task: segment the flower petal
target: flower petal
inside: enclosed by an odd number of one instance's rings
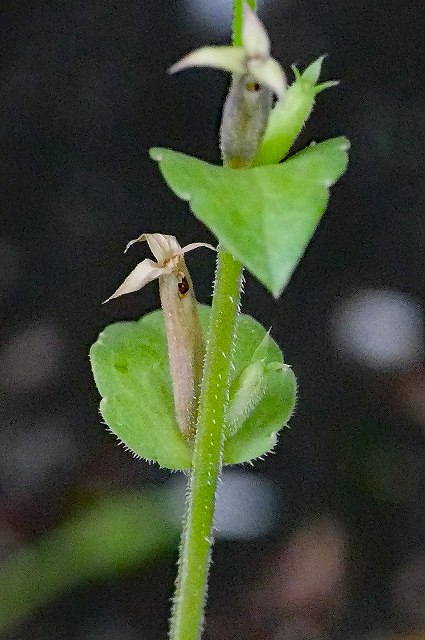
[[[145,259],[135,267],[135,268],[127,277],[117,290],[106,300],[103,302],[105,303],[112,299],[138,290],[145,286],[148,283],[154,280],[163,274],[165,270],[157,265],[158,264],[149,259]]]
[[[154,234],[143,234],[139,239],[147,241],[150,249],[157,261],[159,266],[164,267],[166,263],[181,252],[181,247],[175,236],[156,233]]]
[[[163,267],[171,258],[181,254],[181,247],[177,240],[174,236],[155,233],[156,234],[143,234],[137,238],[129,242],[126,247],[125,252],[135,243],[145,241],[147,242],[152,253],[158,262],[158,266]]]
[[[269,57],[270,53],[270,40],[263,24],[255,13],[245,0],[243,3],[243,13],[242,36],[243,49],[248,57],[259,57],[265,59]]]
[[[245,53],[243,49],[239,47],[227,46],[207,46],[198,49],[190,53],[169,68],[168,73],[174,73],[192,67],[209,67],[221,69],[233,73],[243,73],[245,69],[244,61],[245,59]]]
[[[184,254],[193,250],[199,248],[203,247],[208,248],[214,251],[217,251],[217,248],[207,243],[198,242],[196,243],[191,243],[187,245],[181,249],[181,254]]]
[[[281,101],[286,91],[287,83],[285,73],[278,62],[272,58],[270,58],[265,61],[252,60],[248,61],[248,69],[252,76],[261,84],[263,84],[272,89],[279,99]]]

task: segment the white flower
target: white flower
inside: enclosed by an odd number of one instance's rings
[[[204,66],[222,69],[237,75],[250,74],[255,81],[268,87],[276,94],[280,101],[283,97],[286,89],[286,76],[279,63],[270,56],[270,41],[266,29],[255,13],[245,1],[243,7],[242,47],[226,46],[205,46],[190,53],[174,65],[170,67],[169,72],[174,73],[187,68],[196,66],[200,67]]]
[[[157,262],[150,259],[146,259],[139,263],[119,287],[105,302],[118,297],[138,290],[142,288],[148,283],[162,276],[171,274],[174,272],[185,271],[184,262],[182,259],[183,254],[200,247],[205,247],[215,250],[212,245],[204,243],[192,243],[182,248],[174,236],[159,234],[144,234],[128,243],[125,252],[136,242],[145,241],[147,242]]]

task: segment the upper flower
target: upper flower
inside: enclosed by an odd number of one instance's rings
[[[194,66],[206,66],[225,70],[238,75],[249,73],[257,82],[270,88],[281,101],[284,95],[286,87],[286,76],[279,63],[270,56],[270,41],[266,29],[255,13],[245,1],[243,7],[242,40],[242,47],[228,46],[208,46],[198,49],[187,55],[169,69],[170,74]]]
[[[204,243],[192,243],[182,248],[174,236],[155,233],[157,234],[143,234],[139,237],[129,242],[125,250],[126,252],[132,244],[142,241],[147,242],[157,262],[150,259],[145,259],[139,263],[119,287],[105,302],[125,294],[137,291],[142,288],[148,283],[164,275],[170,274],[178,270],[180,258],[186,253],[194,249],[201,247],[205,247],[215,250],[212,245]]]

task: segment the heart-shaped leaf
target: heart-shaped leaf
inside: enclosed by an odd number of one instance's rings
[[[346,170],[349,144],[345,138],[341,137],[312,145],[281,164],[239,169],[215,166],[184,154],[167,149],[151,149],[151,157],[159,162],[161,171],[166,181],[178,197],[189,201],[193,213],[209,227],[223,245],[256,277],[277,297],[283,289],[304,252],[327,205],[330,188]]]
[[[192,445],[183,438],[175,420],[171,380],[169,372],[167,345],[162,311],[156,311],[145,316],[137,322],[122,322],[111,325],[102,332],[90,352],[91,363],[96,383],[102,398],[100,409],[105,422],[123,443],[137,455],[171,469],[186,469],[191,467]],[[295,377],[291,369],[283,364],[282,355],[277,345],[266,332],[263,327],[249,316],[241,315],[237,323],[237,336],[234,360],[234,380],[244,380],[243,370],[254,363],[256,348],[266,340],[268,348],[261,350],[261,359],[271,364],[264,381],[264,391],[249,413],[242,418],[225,443],[224,460],[226,464],[244,462],[268,452],[276,443],[276,434],[286,423],[294,409],[296,390]],[[199,305],[200,317],[204,332],[208,329],[210,307]],[[244,390],[242,382],[238,389],[242,394]]]

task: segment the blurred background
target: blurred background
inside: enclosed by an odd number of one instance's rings
[[[228,79],[218,71],[191,71],[169,78],[164,70],[189,50],[210,42],[227,43],[230,37],[231,0],[175,0],[151,1],[69,0],[13,3],[3,0],[0,18],[2,58],[0,89],[1,172],[0,273],[0,632],[5,639],[154,640],[165,638],[174,579],[184,478],[136,460],[107,433],[98,413],[99,398],[90,371],[87,350],[105,324],[122,319],[134,319],[159,306],[156,286],[101,306],[144,253],[141,248],[123,257],[126,241],[145,231],[176,234],[181,244],[212,238],[166,187],[146,152],[151,145],[166,145],[218,163],[217,133],[220,109]],[[300,380],[297,410],[273,455],[251,466],[226,470],[218,501],[218,539],[215,546],[205,638],[268,640],[425,638],[425,510],[424,225],[423,46],[425,18],[423,0],[390,1],[262,0],[259,12],[271,35],[274,55],[288,71],[292,62],[302,67],[326,52],[322,79],[341,79],[341,86],[323,93],[296,146],[345,133],[352,141],[350,172],[333,189],[328,212],[282,298],[276,301],[248,275],[242,309],[271,329]],[[215,259],[207,252],[198,252],[188,259],[200,302],[210,302]]]

